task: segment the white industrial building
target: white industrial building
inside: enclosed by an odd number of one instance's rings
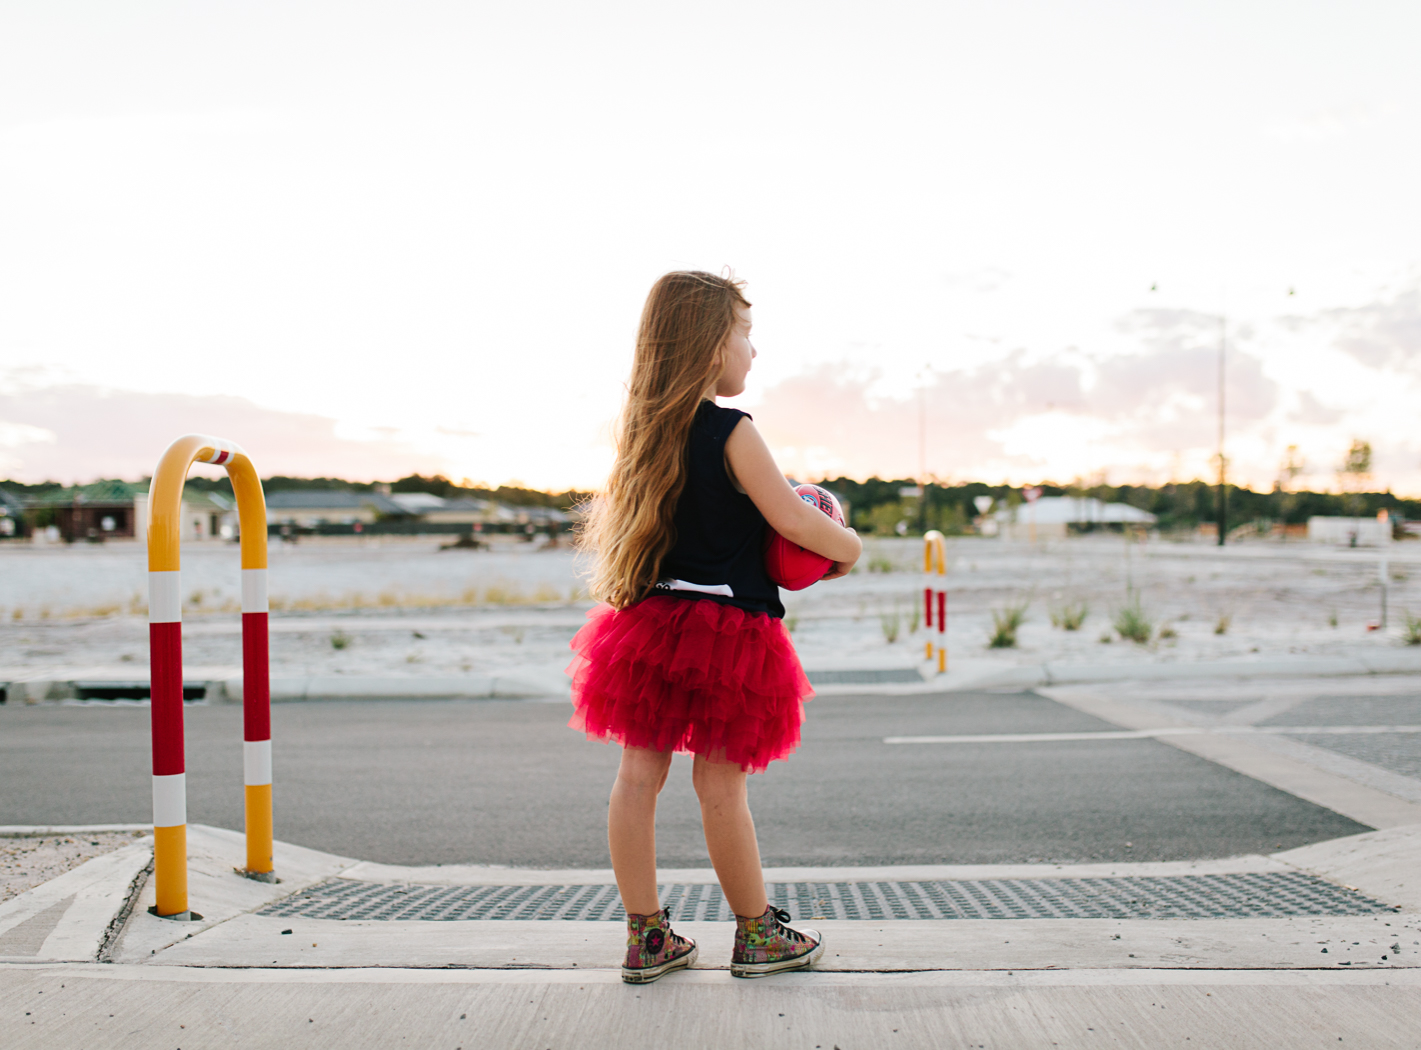
[[[1307,521],[1307,538],[1309,542],[1351,547],[1382,547],[1391,544],[1393,536],[1393,525],[1387,512],[1383,511],[1374,517],[1312,516]]]
[[[1011,540],[1061,539],[1074,532],[1089,531],[1096,528],[1152,528],[1158,520],[1154,514],[1124,503],[1106,503],[1095,498],[1062,496],[1058,497],[1044,497],[1012,507],[1002,507],[983,522],[983,533]]]

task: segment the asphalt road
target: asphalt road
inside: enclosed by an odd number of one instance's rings
[[[1154,740],[1058,741],[1000,744],[884,745],[883,736],[1087,731],[1117,728],[1033,693],[820,697],[811,702],[801,751],[752,780],[752,802],[766,864],[1004,863],[1198,859],[1274,850],[1369,830],[1344,817]],[[273,714],[276,827],[280,839],[364,859],[395,863],[498,863],[538,866],[606,867],[605,808],[619,753],[568,730],[566,703],[365,701],[275,705]],[[0,824],[115,823],[151,820],[148,711],[145,707],[100,705],[0,706]],[[241,711],[238,705],[193,705],[186,710],[190,821],[234,828],[242,827]],[[700,866],[707,864],[687,760],[678,757],[661,806],[657,836],[663,865]]]

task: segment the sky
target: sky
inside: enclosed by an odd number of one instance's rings
[[[1220,345],[1225,349],[1227,458],[1235,480],[1268,488],[1290,445],[1306,467],[1297,483],[1328,488],[1351,440],[1372,443],[1377,485],[1421,494],[1421,207],[1421,5],[1377,2],[725,3],[124,3],[0,0],[0,477],[71,482],[146,475],[171,437],[209,431],[245,446],[261,473],[391,479],[415,471],[494,484],[596,488],[606,476],[639,310],[652,281],[669,269],[733,270],[754,303],[756,364],[737,406],[753,413],[784,470],[797,476],[928,476],[946,480],[1158,482],[1212,475]]]

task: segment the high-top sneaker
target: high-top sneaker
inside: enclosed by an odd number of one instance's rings
[[[730,971],[732,976],[747,978],[812,967],[824,951],[821,934],[814,930],[797,931],[785,925],[790,917],[788,912],[770,906],[763,915],[755,918],[736,917],[737,927]]]
[[[650,914],[627,914],[628,928],[627,951],[621,973],[623,981],[630,983],[650,983],[674,970],[691,966],[697,958],[696,942],[673,933],[669,921],[669,908]]]

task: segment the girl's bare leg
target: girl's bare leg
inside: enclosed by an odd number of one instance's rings
[[[734,914],[745,917],[757,917],[763,914],[768,906],[754,824],[748,805],[746,774],[737,764],[711,761],[696,755],[693,768],[693,783],[701,805],[703,825],[708,851],[725,896]]]
[[[660,909],[657,891],[655,830],[657,797],[666,780],[672,757],[671,753],[624,747],[618,774],[611,795],[608,814],[608,837],[612,863],[625,911],[634,914],[652,914]]]

